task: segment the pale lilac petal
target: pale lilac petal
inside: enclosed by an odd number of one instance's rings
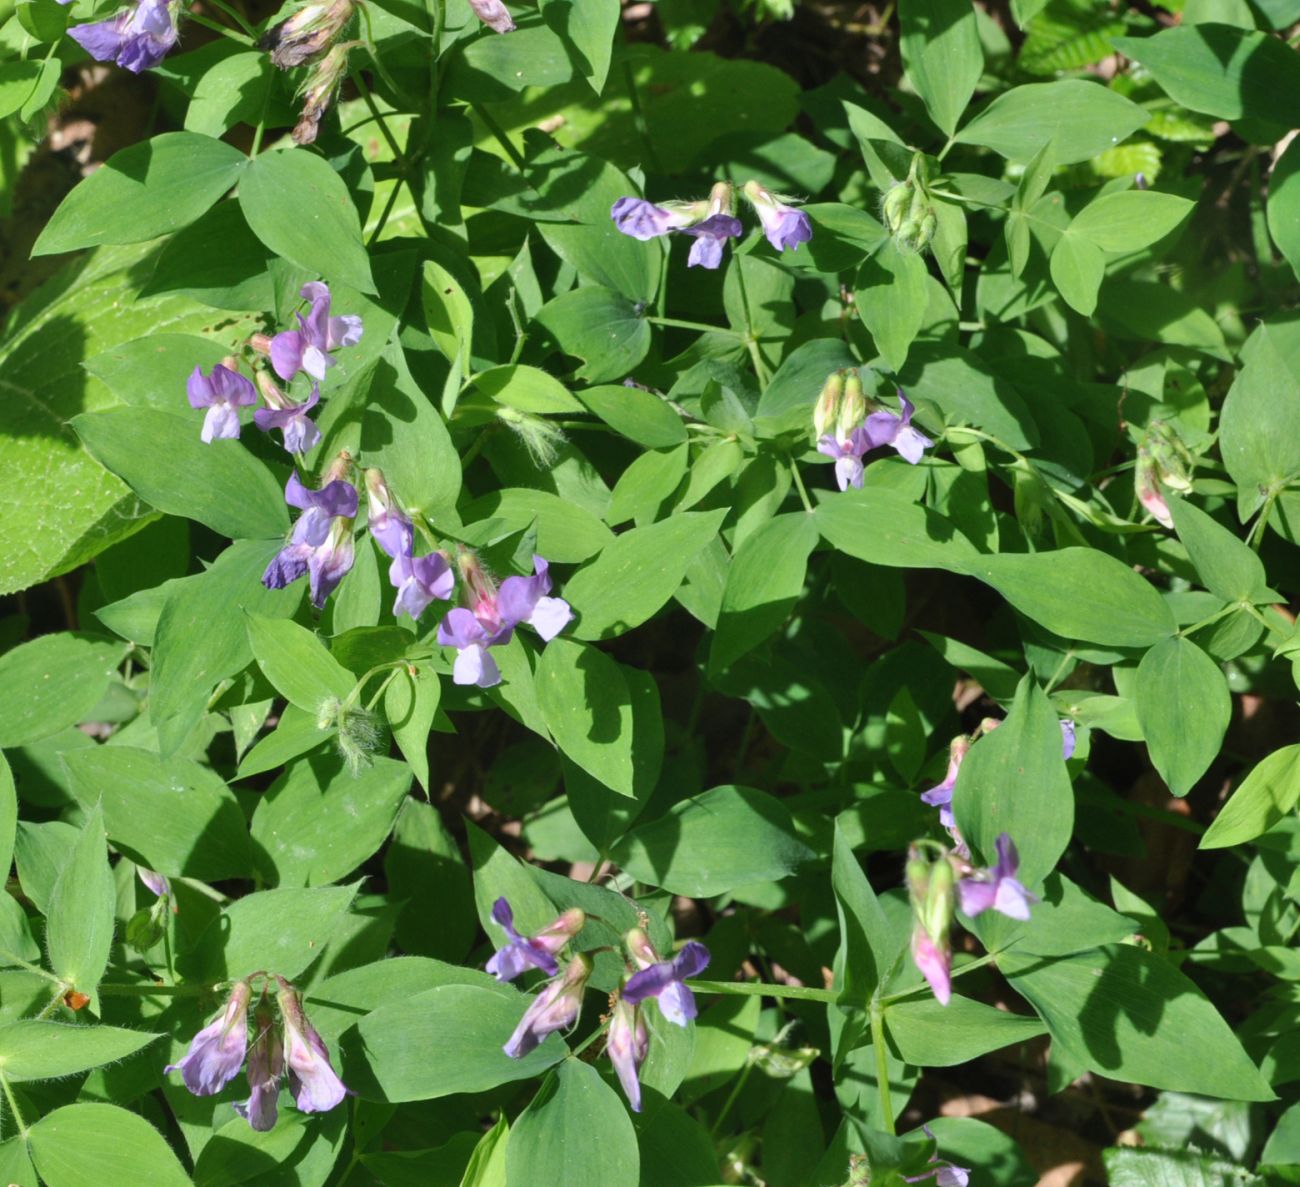
[[[221,403],[213,403],[206,412],[200,435],[201,442],[210,443],[217,439],[237,439],[240,434],[240,421],[237,409],[229,404]]]
[[[1074,753],[1076,745],[1076,723],[1070,719],[1061,719],[1059,723],[1062,735],[1063,759],[1067,761],[1071,759]]]
[[[326,336],[326,349],[330,350],[357,345],[361,340],[363,333],[362,317],[356,315],[342,315],[328,318]]]
[[[546,643],[561,632],[573,617],[572,609],[564,599],[552,597],[540,597],[533,611],[526,620]]]
[[[623,197],[616,201],[611,208],[611,216],[617,229],[622,233],[639,240],[646,241],[665,234],[673,227],[673,216],[670,212],[645,200],[632,197]]]
[[[1021,921],[1027,921],[1031,914],[1030,903],[1035,900],[1015,877],[1005,877],[997,883],[996,891],[991,905],[998,912],[1008,917]]]
[[[450,610],[438,626],[437,639],[440,645],[456,647],[463,650],[472,646],[480,646],[486,642],[487,635],[479,621],[469,610],[460,607]]]
[[[992,882],[969,879],[962,879],[957,883],[962,912],[972,919],[996,904],[997,886]]]
[[[314,344],[308,344],[302,352],[302,369],[313,379],[318,382],[324,381],[328,368],[336,365],[336,360]]]
[[[483,645],[474,644],[459,651],[453,666],[453,683],[460,685],[475,685],[485,688],[495,686],[501,679],[499,669],[494,660]]]
[[[341,1103],[347,1094],[347,1090],[330,1064],[326,1048],[313,1029],[302,1035],[287,1025],[285,1052],[290,1087],[299,1110],[307,1113],[328,1111]]]
[[[286,382],[292,379],[303,367],[303,355],[306,345],[302,334],[296,330],[280,332],[271,339],[270,354],[272,367],[278,376]]]
[[[107,20],[81,24],[68,29],[68,35],[80,44],[93,59],[103,62],[114,61],[123,45],[123,35],[122,31],[125,21],[118,16]]]
[[[666,1020],[680,1027],[684,1027],[699,1014],[693,992],[685,985],[679,981],[674,981],[661,992],[657,998],[661,1012]]]
[[[834,469],[838,487],[842,492],[850,487],[861,488],[864,480],[864,466],[859,456],[848,454],[836,460]]]
[[[925,450],[933,445],[932,440],[914,428],[906,427],[899,431],[894,442],[894,447],[901,456],[911,464],[916,464],[922,459]]]

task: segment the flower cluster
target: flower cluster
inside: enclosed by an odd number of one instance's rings
[[[864,475],[863,456],[873,448],[890,446],[910,463],[916,464],[934,442],[911,425],[914,407],[899,388],[898,393],[900,411],[896,413],[866,398],[860,376],[855,370],[835,373],[828,378],[814,408],[813,421],[818,451],[834,460],[837,485],[841,491],[850,487],[861,488]]]
[[[698,1015],[694,994],[685,982],[706,969],[711,955],[703,944],[690,940],[670,959],[662,960],[642,928],[632,928],[623,939],[628,956],[627,971],[620,990],[612,996],[605,1049],[634,1112],[641,1110],[640,1068],[648,1053],[650,1035],[642,1012],[647,1000],[655,999],[663,1019],[684,1028]],[[541,969],[551,980],[530,1003],[503,1049],[511,1058],[521,1058],[536,1048],[549,1033],[574,1026],[579,1016],[583,994],[593,967],[591,957],[584,953],[572,955],[561,974],[557,957],[586,923],[582,910],[570,909],[533,936],[521,936],[513,927],[513,913],[506,899],[500,897],[493,906],[492,918],[507,934],[507,943],[489,962],[486,969],[502,981],[510,981],[529,968]]]
[[[1167,490],[1184,496],[1191,491],[1194,459],[1176,430],[1164,421],[1156,420],[1151,422],[1138,447],[1135,475],[1135,493],[1140,504],[1162,527],[1173,528],[1173,521],[1165,496]]]
[[[668,201],[658,204],[630,196],[618,199],[611,209],[611,216],[619,232],[643,241],[678,231],[694,238],[687,265],[715,269],[720,265],[726,243],[743,232],[743,224],[734,214],[734,188],[729,182],[719,182],[713,186],[708,198],[692,202]],[[808,216],[751,180],[742,187],[742,192],[755,211],[769,241],[778,251],[793,250],[811,238],[812,228]]]
[[[185,1056],[164,1070],[180,1072],[186,1088],[195,1095],[206,1096],[220,1092],[244,1066],[250,1090],[249,1099],[235,1108],[254,1130],[267,1131],[275,1126],[281,1080],[285,1073],[297,1108],[303,1112],[326,1112],[341,1103],[348,1091],[331,1065],[327,1048],[303,1011],[300,993],[282,977],[258,973],[236,982],[219,1016],[195,1035]],[[252,995],[251,982],[261,977],[264,985],[255,1013],[253,1043],[248,1042],[248,1010]],[[277,986],[274,1011],[266,993],[272,978]]]
[[[307,314],[297,313],[299,328],[284,331],[269,339],[256,335],[250,345],[268,355],[275,374],[288,384],[302,371],[312,382],[311,394],[302,402],[293,401],[263,370],[256,373],[257,387],[239,372],[239,360],[228,356],[206,376],[197,365],[186,383],[190,406],[206,410],[200,437],[206,444],[218,439],[238,439],[241,430],[239,409],[256,403],[259,390],[267,407],[254,411],[254,424],[264,432],[280,429],[286,451],[302,455],[320,441],[320,432],[307,414],[320,402],[319,383],[337,362],[331,352],[358,344],[363,334],[362,319],[357,315],[331,316],[331,292],[323,282],[308,282],[301,288],[301,296],[311,304]]]

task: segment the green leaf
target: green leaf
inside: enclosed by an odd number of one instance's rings
[[[736,552],[728,569],[720,615],[710,648],[708,663],[710,671],[720,671],[764,641],[787,619],[804,586],[808,558],[820,539],[815,519],[804,512],[792,512],[767,521],[746,537]]]
[[[653,518],[663,502],[677,490],[686,474],[689,458],[689,446],[684,443],[668,450],[646,450],[631,463],[619,478],[612,491],[605,518],[611,525],[620,525],[631,519]]]
[[[545,1082],[514,1124],[507,1149],[507,1186],[561,1181],[571,1177],[573,1167],[581,1167],[583,1176],[603,1187],[636,1187],[640,1182],[640,1158],[636,1134],[627,1111],[615,1090],[604,1082],[594,1067],[576,1060],[565,1060]]]
[[[601,94],[609,71],[613,42],[619,23],[620,6],[617,0],[546,0],[542,5],[542,18],[570,47],[575,67],[586,79],[597,96]]]
[[[614,536],[607,526],[588,510],[547,491],[528,488],[506,488],[484,495],[460,510],[465,522],[497,519],[506,533],[526,530],[535,524],[537,533],[537,551],[552,563],[565,564],[585,561],[613,541]]]
[[[369,376],[361,435],[362,462],[365,466],[380,468],[402,507],[428,515],[453,505],[461,490],[461,463],[441,415],[412,377],[403,351],[397,343],[390,345]]]
[[[106,468],[123,480],[139,497],[158,510],[195,520],[232,539],[282,536],[289,524],[281,486],[266,467],[237,441],[217,440],[207,445],[198,438],[202,419],[196,411],[192,417],[169,414],[152,408],[121,408],[75,416],[70,423],[87,450]]]
[[[591,384],[599,384],[629,376],[648,354],[652,338],[650,326],[631,300],[607,288],[586,286],[555,297],[538,311],[535,320],[550,333],[561,351],[585,361],[576,376]]]
[[[688,433],[681,417],[664,398],[642,389],[619,386],[599,386],[585,389],[576,394],[583,405],[607,424],[628,439],[648,449],[665,449],[686,442]]]
[[[1048,1027],[1052,1039],[1078,1064],[1112,1079],[1226,1099],[1266,1101],[1275,1097],[1229,1026],[1195,984],[1160,957],[1133,945],[1110,945],[1083,954],[1048,960],[1015,951],[1003,952],[997,962],[1015,990],[1028,1000]]]
[[[140,298],[139,276],[148,269],[153,248],[133,246],[124,248],[104,248],[72,262],[48,284],[23,299],[23,317],[13,318],[0,349],[0,363],[9,397],[0,431],[6,499],[25,510],[0,522],[0,593],[9,593],[71,569],[143,526],[151,513],[121,481],[98,464],[80,444],[67,422],[77,414],[102,410],[119,402],[106,386],[83,369],[81,361],[138,337],[163,331],[199,331],[211,324],[211,312],[179,297]],[[235,338],[249,332],[250,323],[237,318],[225,329]],[[43,492],[39,500],[29,497],[32,490]]]
[[[474,307],[464,287],[455,276],[435,260],[425,260],[423,268],[422,303],[430,336],[444,356],[465,379],[469,379],[474,323]]]
[[[1176,195],[1152,191],[1128,190],[1101,195],[1093,200],[1071,221],[1068,233],[1082,236],[1106,252],[1130,252],[1144,248],[1169,234],[1188,217],[1195,205],[1191,200]]]
[[[449,1095],[486,1092],[498,1086],[534,1077],[566,1056],[568,1050],[560,1036],[550,1037],[521,1060],[509,1058],[502,1050],[530,1000],[511,986],[499,985],[485,974],[458,969],[460,983],[442,984],[371,1011],[340,1039],[343,1079],[362,1099],[395,1102],[437,1099]],[[433,1049],[440,1054],[435,1060],[428,1057]]]
[[[1050,271],[1052,279],[1065,301],[1077,312],[1089,318],[1096,309],[1098,292],[1105,273],[1105,260],[1102,250],[1092,242],[1067,230],[1058,240],[1050,258]]]
[[[395,935],[399,947],[406,952],[448,960],[463,960],[473,943],[476,932],[476,917],[471,879],[457,845],[434,806],[410,797],[406,799],[384,859],[384,872],[392,899],[401,905]],[[430,912],[429,903],[439,903],[439,912]]]
[[[17,111],[26,104],[43,69],[39,60],[11,60],[0,65],[0,118],[5,118]]]
[[[248,894],[227,906],[201,933],[193,950],[178,961],[178,967],[187,979],[236,980],[259,970],[273,970],[288,979],[296,978],[314,962],[337,931],[355,895],[356,886],[337,887],[278,889]]]
[[[58,1079],[122,1060],[155,1041],[160,1035],[107,1026],[69,1025],[57,1022],[24,1018],[0,1028],[0,1073],[11,1082]]]
[[[1294,273],[1300,278],[1300,146],[1293,140],[1275,164],[1270,174],[1266,211],[1268,228],[1275,244],[1290,264]]]
[[[173,411],[177,405],[177,394],[185,391],[187,379],[197,365],[207,372],[230,353],[222,342],[192,334],[170,334],[162,333],[129,341],[87,359],[83,365],[88,372],[103,382],[124,403],[137,406],[146,405],[164,411]]]
[[[1052,82],[1019,85],[997,97],[955,135],[958,142],[986,146],[1017,163],[1026,163],[1049,141],[1053,143],[1056,164],[1070,164],[1088,159],[1117,143],[1148,122],[1149,112],[1099,83],[1070,79]]]
[[[883,566],[902,568],[936,568],[963,573],[978,555],[973,545],[944,517],[897,492],[882,488],[866,487],[859,490],[847,490],[827,499],[818,506],[814,515],[817,528],[830,544],[848,555]]]
[[[120,744],[68,751],[63,756],[73,792],[85,807],[101,804],[107,838],[134,861],[169,877],[184,875],[209,881],[248,876],[250,864],[247,827],[240,806],[221,778],[211,770],[180,756],[163,758],[152,752]]]
[[[441,682],[437,673],[425,666],[411,670],[399,669],[384,696],[384,713],[399,749],[427,794],[430,790],[428,750],[428,737],[440,703]]]
[[[842,942],[836,963],[841,1003],[848,1007],[861,1009],[891,972],[891,962],[897,954],[888,920],[838,821],[834,825],[831,878]]]
[[[1022,614],[1062,638],[1120,647],[1143,647],[1153,645],[1176,632],[1176,623],[1167,605],[1154,588],[1128,566],[1097,549],[1074,547],[1049,552],[982,556],[965,563],[965,571],[995,588]],[[1079,598],[1079,590],[1088,590],[1088,598]]]
[[[1228,602],[1272,603],[1283,599],[1267,586],[1265,569],[1257,554],[1243,541],[1195,505],[1173,495],[1167,495],[1166,499],[1175,527],[1206,589]]]
[[[537,698],[547,726],[562,752],[596,779],[619,795],[634,796],[637,788],[654,782],[661,756],[662,736],[657,697],[652,704],[634,696],[619,664],[602,651],[561,637],[547,644],[536,669]],[[644,723],[637,720],[643,713],[648,718]],[[652,745],[657,736],[659,747]]]
[[[953,798],[953,808],[959,830],[989,866],[997,860],[995,841],[1004,832],[1010,835],[1020,852],[1020,881],[1031,888],[1054,869],[1074,830],[1074,796],[1063,757],[1062,734],[1057,714],[1031,676],[1024,677],[1003,725],[974,744],[960,767]]]
[[[814,856],[797,834],[786,807],[771,795],[749,787],[721,786],[676,804],[658,819],[638,827],[616,845],[612,857],[623,868],[639,880],[687,897],[710,897],[750,883],[778,880],[795,872]]]
[[[301,587],[283,591],[263,588],[260,576],[280,544],[243,540],[226,549],[206,572],[182,579],[166,599],[155,634],[150,685],[149,714],[158,735],[160,752],[167,756],[181,746],[205,712],[208,701],[220,681],[244,669],[253,658],[248,642],[247,615],[288,617],[295,612],[302,599]]]
[[[214,63],[197,78],[185,114],[184,125],[187,132],[219,138],[240,122],[254,127],[269,106],[277,72],[266,53],[250,49],[232,54]]]
[[[1227,1162],[1204,1153],[1193,1147],[1179,1150],[1110,1148],[1103,1151],[1106,1181],[1112,1187],[1224,1187],[1236,1183],[1248,1187],[1265,1181],[1250,1173],[1240,1161]]]
[[[165,1139],[141,1116],[110,1104],[76,1103],[52,1111],[29,1128],[28,1141],[31,1158],[47,1187],[93,1187],[97,1184],[147,1184],[151,1187],[190,1187],[191,1181]]]
[[[94,709],[106,692],[125,654],[124,645],[89,635],[66,632],[38,637],[0,655],[0,685],[5,695],[0,701],[0,747],[17,747],[45,738],[83,720]]]
[[[12,867],[13,861],[18,809],[15,784],[11,767],[0,750],[0,867],[7,873]]]
[[[899,9],[901,31],[900,48],[907,77],[924,102],[933,121],[946,136],[951,136],[983,73],[984,57],[979,38],[974,10],[968,0],[902,0]]]
[[[579,639],[592,640],[618,636],[644,623],[669,601],[684,579],[686,571],[702,549],[715,537],[727,512],[719,511],[678,513],[666,520],[622,533],[606,546],[595,561],[582,569],[565,584],[563,593],[579,617],[575,627],[568,633]]]
[[[1300,744],[1292,744],[1275,751],[1256,764],[1237,788],[1201,840],[1200,848],[1222,848],[1246,842],[1264,834],[1291,812],[1300,800]]]
[[[302,760],[292,764],[263,795],[253,816],[250,835],[259,848],[259,861],[272,885],[283,887],[321,886],[341,880],[377,851],[391,832],[413,777],[407,764],[383,757],[376,757],[355,775],[338,761],[328,764]]]
[[[1265,322],[1256,327],[1242,351],[1243,363],[1224,401],[1220,421],[1220,444],[1224,464],[1238,488],[1238,510],[1243,519],[1257,508],[1265,492],[1282,486],[1300,472],[1300,378],[1285,351],[1285,328]]]
[[[1231,716],[1232,702],[1222,669],[1194,643],[1178,636],[1162,641],[1146,653],[1137,669],[1136,704],[1138,719],[1154,765],[1175,796],[1184,796],[1204,773],[1217,754]]]
[[[903,367],[910,345],[922,326],[929,299],[925,261],[920,254],[902,249],[891,239],[859,269],[855,283],[854,300],[859,315],[887,364],[896,371]]]
[[[107,966],[113,936],[116,893],[109,865],[102,812],[97,804],[86,816],[84,824],[58,875],[51,895],[48,916],[47,946],[51,966],[66,983],[92,998]]]
[[[333,699],[345,700],[353,690],[356,680],[328,651],[314,632],[288,619],[273,619],[251,614],[246,617],[250,651],[267,678],[277,691],[293,704],[308,712],[319,712],[323,704]]]
[[[1036,1038],[1047,1031],[1038,1018],[1014,1014],[956,994],[945,1007],[929,996],[890,1003],[885,1013],[885,1021],[891,1039],[905,1062],[920,1067],[949,1067],[968,1062],[991,1052]]]
[[[498,404],[525,412],[543,415],[584,411],[584,406],[554,377],[535,367],[515,364],[493,368],[474,377],[474,387],[477,392]]]
[[[376,293],[367,254],[363,246],[358,214],[341,176],[321,157],[301,148],[262,153],[250,162],[240,182],[239,202],[250,227],[269,249],[314,274],[323,274],[328,281],[342,283],[365,293]]]
[[[1272,128],[1290,128],[1300,121],[1300,111],[1293,97],[1300,92],[1300,58],[1285,42],[1262,32],[1218,24],[1185,24],[1148,38],[1116,37],[1111,40],[1116,49],[1145,67],[1170,97],[1187,109],[1230,121],[1247,117],[1260,121]]]
[[[33,256],[56,254],[95,245],[135,243],[153,239],[186,226],[201,216],[238,181],[250,161],[239,150],[211,137],[186,131],[160,134],[117,153],[75,187],[54,212],[32,249]]]

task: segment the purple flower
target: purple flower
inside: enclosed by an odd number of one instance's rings
[[[1062,735],[1063,751],[1063,759],[1068,762],[1074,754],[1076,743],[1076,725],[1072,719],[1060,719],[1059,723]]]
[[[204,1096],[216,1094],[237,1074],[243,1064],[247,1049],[247,1030],[246,1017],[251,991],[247,982],[240,981],[235,984],[220,1016],[194,1036],[186,1054],[175,1064],[166,1066],[164,1072],[179,1070],[186,1087],[193,1095]]]
[[[641,1089],[638,1077],[639,1068],[644,1061],[648,1051],[649,1035],[639,1008],[621,998],[614,1006],[606,1043],[606,1051],[620,1081],[632,1111],[641,1112]]]
[[[171,890],[169,881],[165,876],[137,865],[136,872],[141,882],[158,897],[170,896]]]
[[[269,1009],[264,1004],[259,1006],[255,1018],[256,1036],[247,1056],[246,1075],[250,1088],[250,1095],[247,1102],[234,1104],[235,1111],[248,1122],[253,1130],[263,1132],[273,1129],[277,1121],[280,1083],[284,1068],[284,1050],[279,1030]]]
[[[869,414],[862,429],[858,431],[865,441],[864,452],[869,449],[887,445],[891,446],[910,463],[915,464],[920,461],[925,450],[933,445],[933,441],[910,425],[915,408],[900,390],[898,394],[900,402],[901,416],[883,408]]]
[[[475,14],[482,22],[495,31],[504,34],[512,31],[517,27],[501,0],[470,0],[470,5]]]
[[[682,228],[700,220],[704,212],[702,203],[666,203],[661,206],[642,199],[628,196],[618,199],[611,208],[611,216],[618,231],[641,241],[646,241],[666,234],[672,230]]]
[[[197,365],[187,380],[187,394],[190,405],[196,409],[207,408],[200,436],[203,443],[210,443],[215,439],[238,438],[240,434],[239,407],[255,403],[257,398],[256,389],[248,379],[222,364],[217,364],[213,368],[210,376],[205,376]]]
[[[769,243],[779,251],[796,250],[799,244],[809,241],[812,236],[812,225],[806,213],[791,206],[777,198],[752,179],[743,186],[743,192],[755,209]]]
[[[571,1026],[577,1019],[586,982],[592,971],[592,959],[584,954],[579,954],[570,961],[560,979],[553,981],[533,999],[510,1038],[502,1048],[510,1058],[522,1058],[535,1049],[546,1036],[555,1031]]]
[[[1002,914],[1014,919],[1024,921],[1030,918],[1030,903],[1036,900],[1015,877],[1018,867],[1018,853],[1010,835],[1004,832],[996,840],[998,862],[992,869],[977,871],[959,881],[958,888],[962,912],[969,917],[975,917],[990,907]]]
[[[653,963],[634,974],[628,981],[622,992],[622,999],[635,1006],[650,997],[657,997],[661,1013],[668,1021],[683,1027],[697,1015],[698,1011],[693,992],[685,983],[687,979],[696,976],[708,966],[710,959],[709,950],[700,942],[690,941],[670,960]]]
[[[744,230],[740,220],[728,214],[718,213],[695,225],[683,229],[683,233],[694,237],[695,241],[692,245],[688,257],[688,267],[697,265],[709,269],[716,269],[721,263],[724,247],[728,239],[740,236]]]
[[[254,411],[254,421],[257,427],[266,433],[278,428],[282,432],[284,448],[291,453],[302,454],[314,447],[321,439],[321,432],[307,414],[318,404],[320,397],[319,386],[315,383],[307,400],[302,403],[295,403],[282,393],[263,371],[257,373],[258,385],[269,407]]]
[[[547,596],[551,588],[548,564],[544,558],[534,555],[534,576],[514,576],[507,578],[496,588],[471,553],[463,552],[458,560],[461,572],[471,592],[471,609],[452,609],[438,626],[438,643],[454,647],[459,651],[452,670],[455,684],[491,687],[500,681],[499,669],[487,652],[491,646],[508,642],[516,626],[527,622],[546,642],[556,636],[572,618],[572,610],[564,600]]]
[[[294,472],[287,483],[285,497],[289,505],[302,509],[304,513],[295,524],[288,542],[271,561],[262,577],[263,585],[271,589],[283,588],[305,574],[309,574],[312,602],[319,609],[353,564],[354,552],[352,525],[358,506],[357,490],[341,477],[328,481],[318,492],[305,488]],[[326,474],[346,469],[345,454]]]
[[[948,767],[943,781],[925,792],[920,797],[923,803],[940,808],[940,824],[951,832],[955,827],[955,822],[951,806],[954,789],[960,766],[972,743],[970,739],[963,735],[951,741]]]
[[[320,282],[308,282],[301,288],[301,296],[312,303],[308,314],[297,313],[300,329],[281,332],[270,341],[270,354],[273,368],[282,380],[290,381],[301,369],[318,382],[323,381],[327,370],[337,362],[329,352],[342,347],[353,346],[361,340],[363,330],[361,317],[355,315],[330,316],[331,295],[327,286]]]
[[[411,557],[414,541],[414,529],[411,521],[400,509],[386,482],[382,471],[376,468],[368,468],[364,474],[368,504],[368,528],[371,535],[390,558]]]
[[[448,559],[440,551],[424,556],[400,555],[391,562],[389,573],[390,580],[397,591],[393,609],[394,617],[404,613],[417,621],[432,600],[449,600],[454,588],[454,579]]]
[[[512,981],[530,967],[538,968],[549,976],[554,976],[558,971],[556,956],[585,925],[585,913],[577,908],[569,909],[532,937],[521,936],[514,927],[512,910],[506,898],[500,896],[493,905],[491,917],[506,933],[508,941],[487,963],[486,970],[502,982]]]
[[[96,61],[112,61],[136,74],[159,64],[179,39],[174,9],[166,0],[140,0],[133,8],[122,10],[108,20],[82,24],[67,31]]]
[[[299,993],[283,979],[277,976],[280,987],[278,998],[284,1029],[284,1055],[290,1088],[298,1108],[302,1112],[325,1112],[337,1106],[347,1094],[347,1090],[330,1064],[327,1048],[303,1013]]]
[[[831,435],[826,435],[820,438],[817,445],[818,452],[835,460],[835,474],[838,487],[842,492],[850,487],[861,488],[863,484],[864,468],[861,458],[866,449],[860,439],[860,434],[854,432],[847,441],[842,441]]]
[[[957,1166],[949,1161],[939,1158],[936,1150],[929,1160],[930,1164],[935,1164],[934,1169],[920,1175],[911,1177],[904,1176],[904,1181],[910,1183],[923,1182],[933,1177],[937,1187],[967,1187],[971,1169]],[[928,1138],[935,1140],[934,1135],[926,1124],[921,1127]]]

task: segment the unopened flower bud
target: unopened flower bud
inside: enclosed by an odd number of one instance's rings
[[[284,1029],[284,1060],[288,1069],[289,1084],[299,1110],[306,1112],[328,1111],[343,1101],[347,1090],[331,1066],[326,1046],[304,1014],[299,993],[281,977],[276,977],[280,987],[277,998]]]
[[[711,188],[708,197],[708,217],[719,214],[730,215],[734,213],[735,194],[733,185],[727,181],[716,182]]]
[[[637,1073],[648,1052],[649,1034],[639,1008],[621,999],[615,1005],[608,1033],[606,1050],[622,1086],[632,1111],[641,1112],[641,1089]]]
[[[303,101],[301,114],[291,133],[292,138],[297,145],[307,145],[315,142],[321,121],[332,103],[347,65],[348,52],[359,42],[345,42],[333,46],[325,56],[314,62],[299,94]]]
[[[836,433],[840,440],[847,440],[854,430],[862,426],[867,416],[868,406],[861,379],[857,371],[851,369],[847,374],[844,386],[844,395],[839,410]]]
[[[412,553],[414,541],[414,530],[412,522],[401,510],[386,481],[382,471],[376,468],[370,468],[364,471],[368,510],[368,529],[371,535],[390,558],[409,557]]]
[[[270,373],[262,368],[255,372],[255,381],[260,394],[267,406],[273,409],[282,410],[292,406],[294,402],[288,398],[271,377]]]
[[[269,31],[259,44],[261,48],[272,50],[270,56],[274,65],[281,69],[287,69],[303,65],[324,52],[337,38],[353,14],[354,8],[353,0],[329,0],[325,2],[308,3],[289,18]]]
[[[364,767],[369,766],[372,754],[376,751],[381,737],[381,731],[377,715],[359,706],[340,707],[337,722],[338,729],[337,742],[339,752],[354,777]]]
[[[918,847],[912,846],[909,851],[906,874],[914,920],[911,947],[914,962],[929,983],[938,1001],[946,1005],[951,995],[950,978],[951,950],[949,940],[949,932],[955,906],[955,875],[951,864],[946,857],[933,861],[923,858]]]
[[[814,409],[813,418],[814,431],[817,439],[827,435],[836,422],[844,389],[844,378],[842,372],[835,372],[826,380]]]
[[[255,333],[249,337],[248,343],[249,347],[255,352],[264,356],[269,356],[271,351],[271,337],[263,333]]]
[[[156,900],[154,904],[138,911],[128,920],[125,931],[125,941],[127,946],[140,953],[146,952],[161,940],[165,932],[169,898],[165,895]]]
[[[475,14],[483,23],[496,32],[504,34],[512,31],[517,27],[509,12],[500,0],[469,0],[471,7]]]
[[[530,1004],[510,1038],[502,1048],[510,1058],[522,1058],[536,1048],[546,1036],[555,1031],[572,1026],[579,1016],[583,994],[593,967],[592,959],[585,954],[579,954],[570,961],[560,978],[550,983]]]
[[[567,438],[562,430],[543,417],[503,405],[497,411],[497,419],[513,432],[525,447],[536,467],[540,469],[548,469],[554,464],[560,448],[567,443]]]
[[[277,1119],[280,1084],[284,1069],[284,1049],[279,1027],[268,1005],[264,999],[256,1010],[254,1024],[254,1040],[249,1049],[246,1067],[246,1076],[251,1091],[247,1102],[234,1104],[235,1111],[247,1121],[254,1131],[266,1132],[274,1128]]]
[[[1173,520],[1164,496],[1166,489],[1185,494],[1192,489],[1191,475],[1195,460],[1175,430],[1163,421],[1157,420],[1151,422],[1139,445],[1135,475],[1135,490],[1140,503],[1159,523],[1168,528],[1173,528]]]
[[[349,480],[353,466],[353,456],[346,450],[340,450],[323,475],[321,482],[322,489],[331,482],[338,480]]]

